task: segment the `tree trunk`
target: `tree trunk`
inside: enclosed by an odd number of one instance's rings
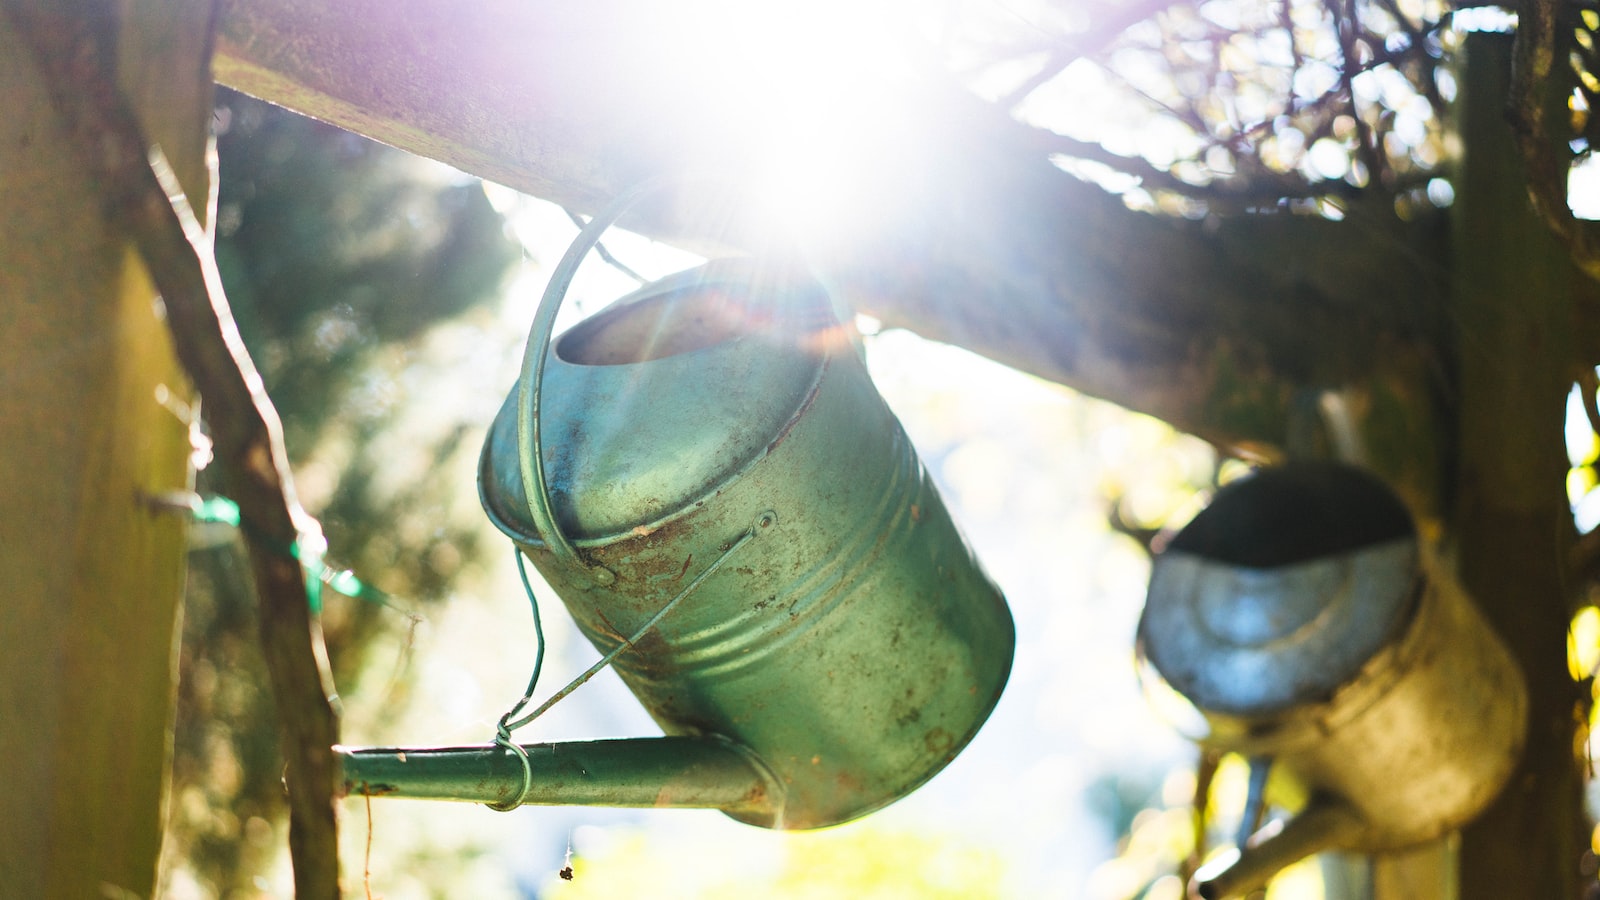
[[[1573,532],[1564,490],[1566,462],[1562,439],[1567,397],[1572,382],[1573,284],[1578,276],[1570,260],[1530,209],[1520,160],[1503,115],[1511,40],[1503,35],[1475,35],[1469,43],[1459,120],[1466,153],[1458,177],[1453,239],[1457,336],[1459,450],[1454,509],[1455,554],[1462,581],[1517,658],[1527,679],[1531,706],[1527,745],[1521,764],[1497,802],[1463,833],[1460,857],[1462,900],[1501,900],[1508,897],[1567,898],[1579,897],[1577,869],[1584,827],[1574,736],[1578,691],[1566,668],[1566,636],[1569,613],[1563,565]]]
[[[109,229],[98,194],[70,148],[82,138],[51,104],[30,49],[13,26],[9,7],[0,18],[0,91],[7,111],[0,122],[0,361],[0,446],[7,450],[0,476],[0,582],[7,598],[0,634],[0,755],[6,761],[5,790],[0,791],[0,865],[7,897],[154,896],[163,822],[185,543],[184,518],[155,508],[149,499],[190,486],[189,389],[174,357],[155,291],[126,237]],[[209,3],[64,4],[60,21],[93,21],[99,40],[83,52],[115,54],[122,89],[140,110],[145,128],[165,149],[197,210],[207,210],[211,182],[206,163],[211,97],[208,55]]]

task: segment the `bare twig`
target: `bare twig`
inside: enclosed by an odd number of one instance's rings
[[[1359,57],[1359,23],[1353,0],[1329,0],[1327,6],[1333,18],[1335,31],[1341,50],[1340,81],[1350,106],[1350,112],[1356,127],[1358,157],[1367,170],[1368,184],[1382,184],[1385,166],[1381,150],[1378,146],[1369,123],[1365,120],[1357,103],[1353,80],[1365,63]]]
[[[115,80],[111,42],[94,24],[115,21],[115,4],[101,0],[71,0],[52,6],[24,0],[0,0],[14,27],[31,48],[65,132],[73,139],[87,177],[97,186],[111,225],[133,239],[163,300],[177,354],[204,399],[217,457],[222,461],[228,492],[239,506],[260,602],[260,639],[274,690],[287,765],[291,829],[289,837],[298,897],[330,898],[339,896],[333,747],[339,735],[320,632],[311,618],[302,566],[293,554],[302,536],[316,534],[316,523],[304,513],[294,496],[277,416],[232,319],[206,233],[193,214],[159,148],[151,146]]]
[[[1304,66],[1304,56],[1301,50],[1296,28],[1293,18],[1293,0],[1281,0],[1278,6],[1280,25],[1287,37],[1291,56],[1291,65],[1293,70],[1298,71]],[[1294,91],[1291,87],[1291,96]]]
[[[1014,112],[1029,96],[1059,75],[1073,62],[1085,55],[1077,49],[1077,43],[1073,42],[1064,47],[1053,50],[1038,71],[1018,85],[997,101],[997,106]]]
[[[645,284],[648,280],[618,260],[603,243],[597,242],[594,249],[596,253],[605,262],[627,277],[641,285]],[[588,223],[571,209],[563,208],[563,210],[571,221],[581,229]]]
[[[1180,861],[1178,874],[1183,883],[1188,884],[1200,866],[1207,852],[1207,833],[1210,820],[1211,804],[1211,789],[1222,760],[1222,754],[1214,749],[1202,748],[1196,764],[1195,788],[1191,803],[1191,825],[1193,834],[1192,849],[1188,857]]]
[[[1122,33],[1143,21],[1189,0],[1143,0],[1107,9],[1106,17],[1079,34],[1062,35],[1051,45],[1050,54],[1041,68],[996,103],[1003,109],[1014,109],[1032,94],[1077,60],[1100,53]]]
[[[1181,3],[1188,3],[1190,0],[1144,0],[1119,6],[1085,32],[1064,37],[1060,45],[1055,47],[1039,71],[998,101],[999,107],[1012,110],[1077,59],[1097,54],[1129,28]]]
[[[1412,45],[1417,46],[1421,45],[1424,39],[1423,27],[1412,20],[1400,7],[1397,0],[1379,0],[1379,4],[1400,26],[1407,35]],[[1426,25],[1427,19],[1423,16],[1422,22]]]
[[[1559,10],[1559,0],[1529,0],[1519,6],[1519,25],[1516,33],[1506,115],[1511,123],[1528,176],[1529,194],[1537,214],[1565,245],[1576,264],[1592,277],[1600,278],[1600,244],[1592,230],[1576,220],[1567,201],[1568,162],[1558,148],[1565,145],[1552,135],[1547,106],[1556,59]]]
[[[1269,178],[1265,175],[1244,179],[1219,179],[1209,184],[1191,184],[1139,157],[1127,157],[1112,153],[1099,144],[1083,141],[1041,130],[1038,135],[1045,152],[1100,164],[1138,179],[1147,190],[1175,193],[1223,206],[1252,207],[1275,203],[1281,199],[1355,195],[1357,188],[1342,180],[1327,180],[1313,183],[1291,175]]]
[[[367,831],[363,871],[363,884],[367,900],[372,900],[371,877],[371,857],[373,842],[373,820],[371,806],[372,796],[370,792],[363,792],[365,799],[365,807],[367,823]]]

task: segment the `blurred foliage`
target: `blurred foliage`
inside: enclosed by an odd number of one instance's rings
[[[1586,155],[1592,152],[1593,146],[1600,137],[1600,122],[1591,114],[1600,98],[1600,79],[1594,72],[1600,68],[1600,48],[1596,32],[1600,32],[1600,12],[1586,8],[1575,11],[1577,19],[1571,30],[1572,42],[1568,62],[1577,79],[1577,85],[1570,105],[1573,130],[1581,136],[1581,144],[1576,148]]]
[[[1245,813],[1250,763],[1236,754],[1227,754],[1201,764],[1204,779],[1185,769],[1170,771],[1160,787],[1132,817],[1123,829],[1116,856],[1102,864],[1091,878],[1087,894],[1105,900],[1178,900],[1186,895],[1184,884],[1199,866],[1231,854],[1238,826]],[[1322,900],[1326,892],[1338,898],[1347,894],[1324,890],[1325,870],[1339,871],[1343,863],[1336,858],[1324,861],[1312,856],[1288,868],[1274,878],[1264,892],[1266,900]],[[1309,798],[1304,786],[1282,776],[1281,770],[1274,772],[1267,786],[1265,818],[1285,818],[1301,810]]]
[[[1588,762],[1587,811],[1592,819],[1600,819],[1600,782],[1593,778],[1600,730],[1600,629],[1600,437],[1600,383],[1594,373],[1585,373],[1575,385],[1569,397],[1566,436],[1569,465],[1566,489],[1580,536],[1569,561],[1578,587],[1573,593],[1574,610],[1567,631],[1567,661],[1570,676],[1581,685],[1578,707],[1575,711],[1574,757]],[[1580,864],[1586,878],[1593,880],[1600,871],[1600,823],[1591,828],[1590,844]]]
[[[236,318],[281,416],[306,507],[321,520],[329,542],[328,558],[419,610],[443,596],[453,576],[480,554],[476,533],[449,514],[460,485],[385,477],[385,466],[426,473],[453,455],[477,449],[462,445],[467,428],[451,409],[437,411],[435,430],[394,435],[408,381],[424,378],[415,348],[431,329],[495,298],[520,252],[474,179],[233,92],[221,91],[216,116],[221,177],[217,213],[217,255]],[[236,897],[265,895],[268,868],[280,864],[285,830],[281,764],[270,693],[256,646],[255,606],[242,546],[222,525],[195,527],[182,644],[166,886],[175,895]],[[324,631],[337,682],[348,691],[363,670],[362,647],[379,631],[409,628],[416,614],[353,601],[325,592]],[[202,472],[200,490],[207,491],[211,473]]]
[[[967,841],[924,832],[885,831],[861,824],[819,832],[787,834],[767,846],[778,856],[755,867],[715,851],[701,856],[665,855],[675,849],[622,830],[595,850],[572,857],[569,882],[552,875],[541,887],[540,895],[556,900],[589,900],[642,897],[714,900],[761,897],[773,900],[826,900],[843,897],[871,900],[974,900],[1000,897],[999,876],[1003,870],[995,853],[972,847]]]

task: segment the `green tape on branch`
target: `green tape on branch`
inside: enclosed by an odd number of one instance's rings
[[[321,576],[324,583],[337,592],[353,598],[360,598],[366,590],[366,586],[349,570],[335,571],[330,570],[325,567]]]
[[[195,521],[205,523],[219,523],[238,528],[241,522],[240,509],[235,502],[225,497],[213,496],[202,498],[194,508],[192,514]]]
[[[320,581],[337,592],[351,598],[405,612],[394,605],[386,593],[361,580],[351,570],[335,570],[326,566],[321,566]]]
[[[322,589],[324,585],[341,594],[351,598],[405,612],[392,604],[388,595],[363,582],[350,570],[333,569],[322,561],[323,548],[309,549],[297,541],[282,549],[286,554],[300,563],[305,572],[309,608],[314,615],[322,612]],[[191,508],[193,521],[220,524],[243,530],[242,516],[238,504],[225,496],[201,497]]]

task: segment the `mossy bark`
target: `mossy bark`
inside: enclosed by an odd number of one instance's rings
[[[1520,161],[1504,116],[1511,39],[1500,35],[1475,35],[1469,43],[1458,123],[1466,151],[1457,178],[1452,240],[1457,383],[1457,457],[1452,524],[1456,562],[1464,584],[1519,661],[1529,685],[1530,713],[1527,747],[1521,764],[1497,802],[1463,833],[1460,856],[1462,900],[1516,897],[1564,898],[1579,897],[1578,866],[1584,830],[1581,783],[1573,748],[1578,691],[1565,666],[1569,607],[1563,563],[1573,535],[1564,489],[1566,462],[1562,439],[1567,397],[1573,377],[1573,291],[1578,275],[1568,256],[1531,211]]]
[[[0,585],[7,598],[0,629],[0,758],[6,759],[6,788],[0,792],[0,866],[7,896],[52,898],[155,895],[173,711],[175,646],[184,568],[185,530],[182,516],[157,511],[148,498],[189,487],[189,389],[173,353],[156,292],[128,239],[108,224],[100,198],[70,148],[80,138],[52,104],[30,51],[6,15],[0,15],[0,95],[7,99],[0,125],[0,444]],[[55,12],[89,16],[102,38],[83,52],[116,54],[122,86],[172,160],[197,209],[206,210],[211,176],[206,166],[211,90],[206,53],[207,4],[136,2],[68,5]]]

